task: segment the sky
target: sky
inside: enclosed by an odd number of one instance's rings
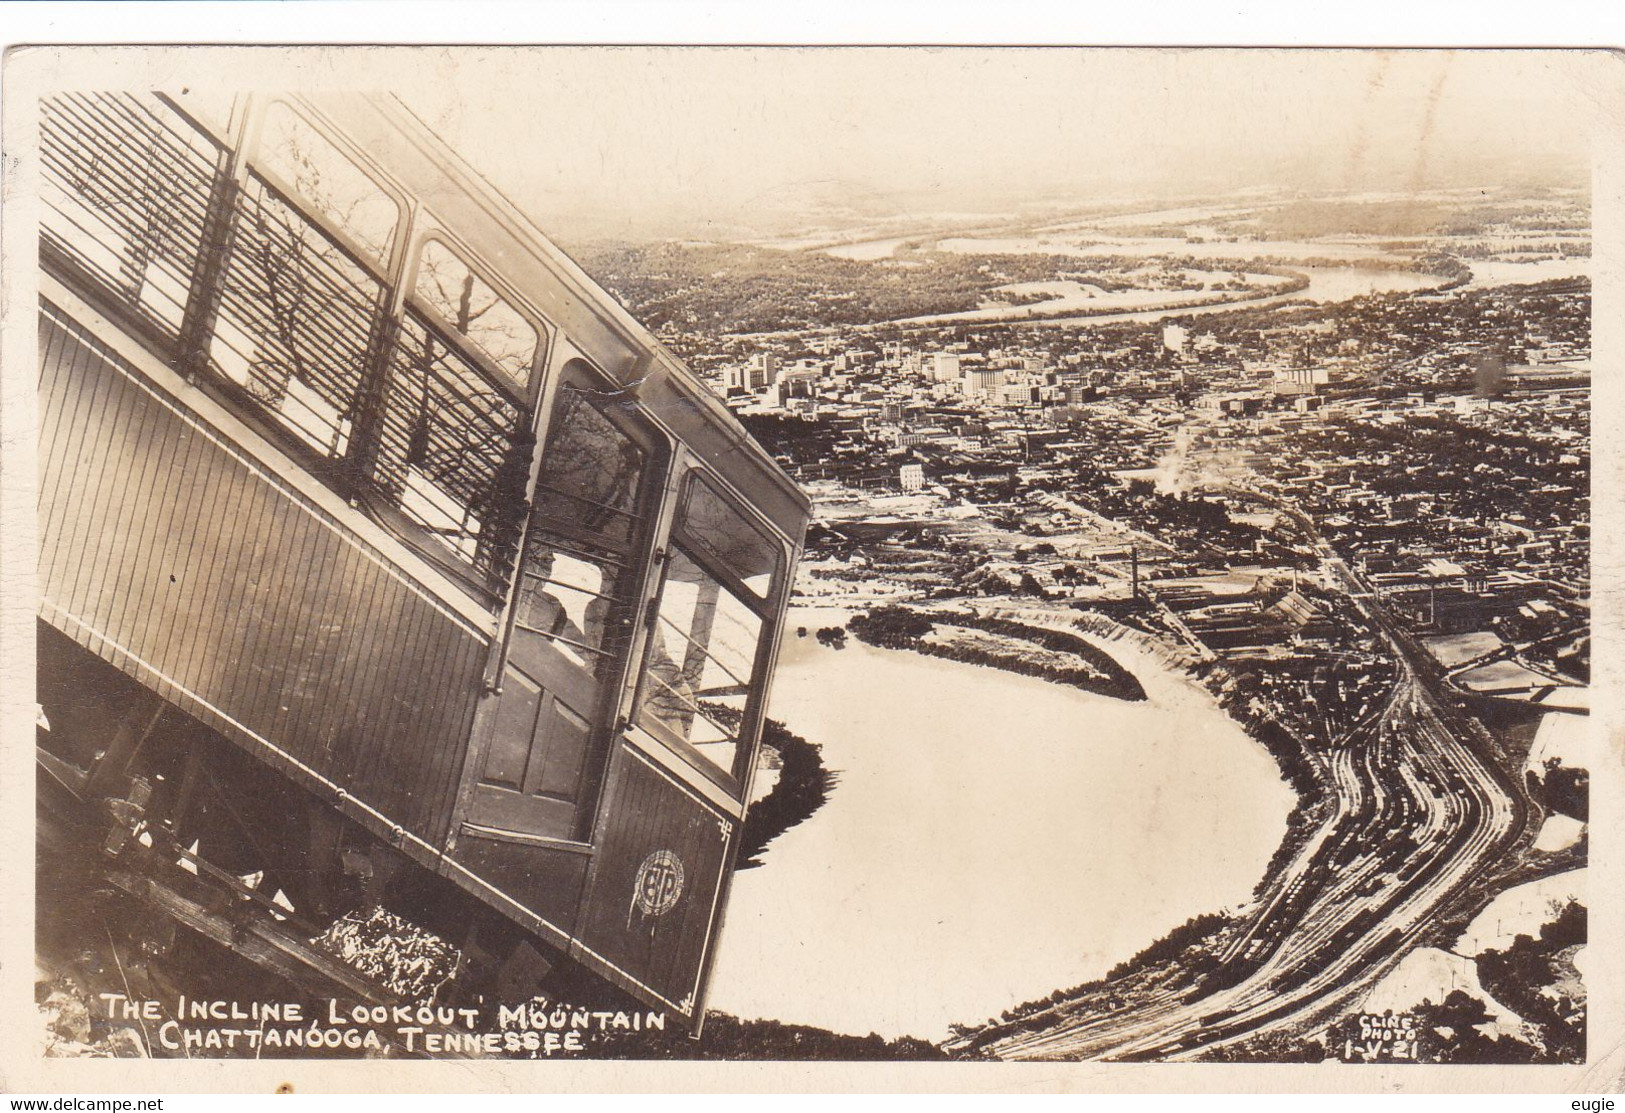
[[[1587,91],[1563,53],[1500,51],[1262,51],[907,48],[759,49],[691,48],[554,48],[533,53],[449,52],[421,68],[425,80],[397,90],[409,105],[556,236],[657,232],[700,235],[741,226],[793,225],[839,205],[865,212],[989,211],[1040,198],[1175,197],[1248,187],[1308,191],[1412,190],[1486,184],[1583,182],[1590,122]]]

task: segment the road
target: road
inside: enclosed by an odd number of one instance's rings
[[[1304,1031],[1381,978],[1439,917],[1473,900],[1475,884],[1526,835],[1533,819],[1522,788],[1495,763],[1491,740],[1481,726],[1438,695],[1438,669],[1382,609],[1376,593],[1319,536],[1311,522],[1293,507],[1278,504],[1307,529],[1326,569],[1387,643],[1399,671],[1385,702],[1322,756],[1334,810],[1272,885],[1226,950],[1221,967],[1195,983],[1169,984],[1113,1011],[1069,1016],[1065,1002],[1004,1028],[984,1032],[980,1041],[993,1055],[1009,1059],[1186,1059],[1263,1034]]]

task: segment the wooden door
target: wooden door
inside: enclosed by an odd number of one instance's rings
[[[586,827],[602,771],[646,565],[655,495],[663,481],[667,455],[659,436],[619,397],[583,370],[567,372],[559,390],[535,495],[493,731],[467,818],[472,823],[509,832],[578,840]]]

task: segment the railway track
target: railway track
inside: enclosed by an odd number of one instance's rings
[[[1185,1059],[1262,1035],[1298,1031],[1335,1012],[1386,974],[1440,917],[1466,909],[1477,899],[1480,875],[1532,834],[1532,810],[1519,783],[1499,767],[1484,729],[1432,692],[1436,680],[1416,644],[1381,611],[1374,595],[1314,532],[1312,523],[1292,509],[1371,626],[1385,639],[1401,671],[1380,713],[1362,722],[1325,760],[1325,774],[1334,794],[1334,810],[1282,874],[1224,953],[1221,970],[1192,986],[1165,989],[1132,1007],[1086,1016],[1068,1016],[1066,1002],[1012,1024],[967,1036],[999,1059]]]
[[[330,1002],[341,1017],[360,1006],[415,1007],[415,1003],[312,943],[320,928],[260,900],[251,888],[194,856],[171,860],[168,853],[132,840],[116,855],[107,852],[107,822],[42,776],[36,821],[37,883],[41,973],[83,982],[88,1007],[99,1007],[101,993],[159,1002],[165,1008],[180,998],[264,1001]],[[147,1055],[165,1054],[149,1027],[142,1036]],[[470,1058],[469,1052],[443,1056],[420,1049],[410,1052],[416,1058]],[[404,1046],[386,1043],[380,1054],[389,1058],[409,1054]],[[423,1030],[451,1037],[457,1030],[430,1023]]]

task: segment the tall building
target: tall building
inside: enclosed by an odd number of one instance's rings
[[[769,406],[782,407],[790,400],[796,398],[812,398],[816,392],[820,377],[818,371],[788,370],[776,375],[773,381],[762,394],[763,401]]]
[[[1004,374],[1002,370],[980,368],[972,368],[963,371],[964,392],[967,398],[982,398],[996,391],[1002,386]]]
[[[753,392],[766,390],[776,382],[780,366],[780,359],[776,354],[765,352],[752,355],[747,364],[747,389]]]
[[[1003,383],[994,394],[1003,406],[1020,406],[1035,405],[1040,402],[1041,391],[1039,387],[1030,383]]]
[[[951,353],[937,353],[932,358],[932,371],[934,380],[940,382],[951,381],[959,378],[961,374],[961,361],[959,356]]]
[[[1329,384],[1329,370],[1323,367],[1291,367],[1278,369],[1274,373],[1272,387],[1275,394],[1296,395],[1315,394],[1317,387]]]

